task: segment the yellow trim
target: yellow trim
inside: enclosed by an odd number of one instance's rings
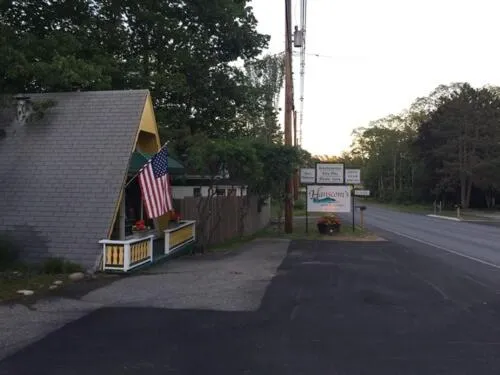
[[[141,151],[151,153],[155,153],[159,151],[161,147],[160,139],[154,111],[152,99],[148,94],[145,104],[136,141],[136,148],[140,148]],[[168,213],[154,220],[155,227],[161,232],[169,226],[170,216]]]
[[[106,259],[105,264],[107,265],[118,266],[123,266],[124,264],[124,245],[113,245],[109,244],[111,245],[106,245]]]
[[[169,239],[169,248],[173,248],[178,245],[187,241],[193,238],[193,230],[194,224],[192,224],[181,228],[178,230],[170,232]]]
[[[160,149],[161,145],[152,102],[151,95],[148,93],[146,97],[143,109],[134,140],[133,147],[130,153],[123,181],[118,200],[116,204],[111,224],[108,230],[108,234],[107,238],[111,237],[118,215],[120,207],[120,203],[124,193],[124,187],[127,180],[127,175],[128,167],[132,153],[137,147],[141,132],[145,132],[149,135],[153,135],[155,141],[156,147],[155,149],[150,151],[144,150],[148,152],[155,153]],[[169,224],[162,219],[159,227],[163,227]]]
[[[148,133],[153,134],[156,140],[156,144],[157,148],[152,152],[158,152],[161,146],[159,134],[152,101],[151,96],[148,94],[140,121],[139,130]],[[136,142],[137,144],[137,137]]]
[[[131,251],[130,256],[130,263],[132,264],[146,259],[150,257],[152,249],[150,249],[150,242],[151,242],[148,238],[147,240],[140,242],[135,243],[131,245],[130,250]]]

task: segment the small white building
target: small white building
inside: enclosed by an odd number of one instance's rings
[[[247,187],[229,179],[227,174],[216,176],[214,182],[205,176],[193,175],[187,174],[183,179],[177,178],[172,185],[172,195],[174,199],[181,199],[191,197],[227,196],[247,196]]]
[[[215,195],[218,196],[247,196],[247,189],[245,186],[231,185],[218,185],[214,186],[212,191],[208,186],[172,186],[172,195],[174,199],[181,199],[189,197],[206,197]]]

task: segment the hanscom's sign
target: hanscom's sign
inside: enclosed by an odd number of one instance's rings
[[[349,186],[338,185],[336,186],[331,186],[309,185],[307,188],[307,212],[333,212],[346,213],[351,212],[352,198]]]

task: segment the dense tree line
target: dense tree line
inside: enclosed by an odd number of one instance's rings
[[[500,89],[496,87],[473,88],[467,82],[438,86],[428,97],[419,98],[406,110],[399,114],[390,116],[371,122],[368,127],[356,129],[354,133],[354,142],[350,156],[358,159],[358,163],[362,166],[362,178],[365,186],[370,189],[375,197],[382,201],[393,201],[401,203],[441,201],[448,205],[460,204],[464,207],[493,207],[500,183]]]
[[[283,57],[279,55],[258,58],[270,39],[256,31],[257,22],[248,1],[230,0],[158,0],[154,1],[108,0],[7,0],[0,2],[0,93],[149,88],[154,99],[157,117],[164,139],[172,142],[171,149],[180,155],[188,149],[190,136],[201,134],[211,138],[228,138],[254,136],[273,142],[280,139],[273,99],[281,86]],[[244,68],[234,62],[245,62]]]
[[[292,151],[284,147],[277,117],[278,113],[277,103],[283,80],[284,59],[283,54],[260,56],[270,38],[257,32],[257,21],[247,0],[158,0],[152,1],[108,0],[8,0],[0,2],[0,95],[29,92],[124,89],[146,88],[151,91],[162,138],[169,143],[169,150],[192,169],[202,172],[216,163],[218,171],[229,163],[234,176],[249,183],[260,195],[280,195],[272,191],[277,185],[284,189],[284,183],[276,183],[276,179],[296,167],[300,150],[295,150],[288,163],[281,157]],[[257,157],[265,154],[268,162],[281,167],[280,172],[268,174]],[[267,187],[267,191],[259,191],[257,182]],[[242,165],[234,166],[234,161],[241,161]],[[251,170],[243,177],[242,171]]]

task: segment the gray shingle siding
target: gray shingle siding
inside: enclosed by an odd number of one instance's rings
[[[23,246],[23,258],[30,261],[37,261],[50,256],[61,256],[89,267],[93,267],[102,250],[97,241],[107,237],[118,201],[120,190],[127,172],[128,164],[148,92],[147,90],[28,94],[33,101],[53,100],[56,104],[47,110],[43,118],[18,128],[16,132],[0,140],[0,232],[9,230]]]

